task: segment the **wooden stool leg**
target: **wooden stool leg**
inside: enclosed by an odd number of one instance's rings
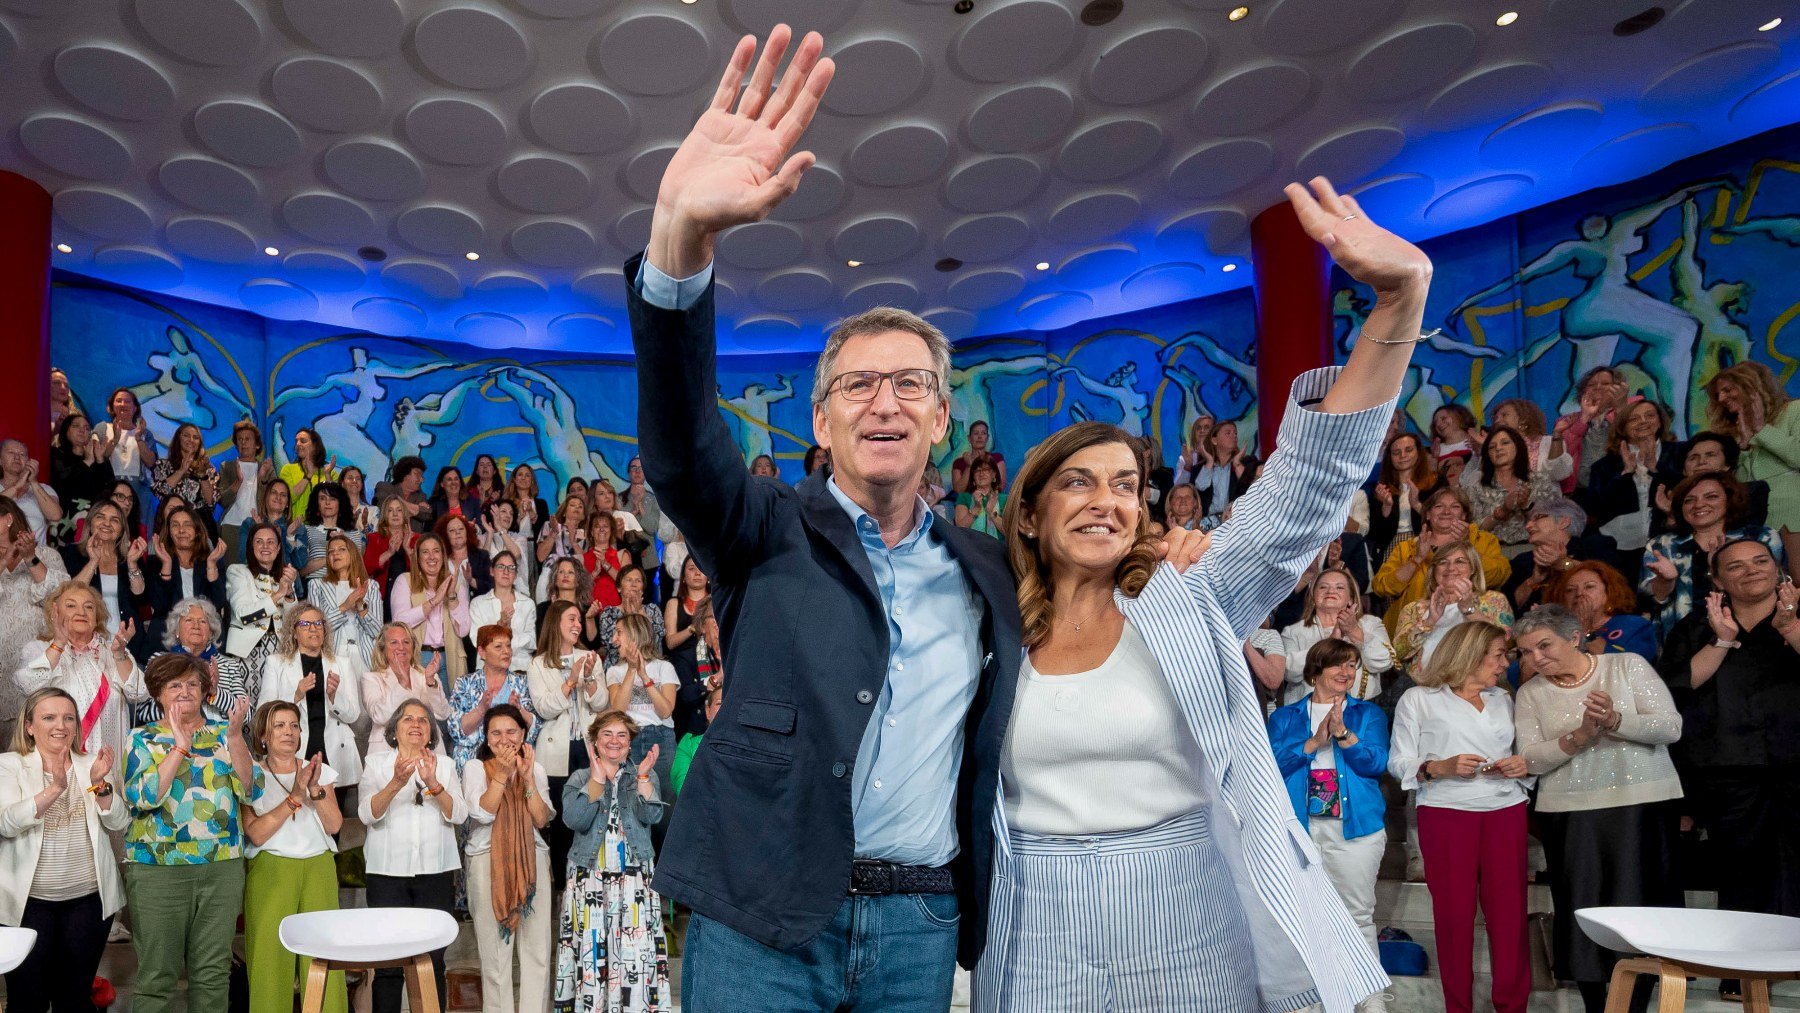
[[[1604,1013],[1628,1013],[1632,994],[1641,970],[1634,961],[1620,960],[1615,965],[1608,990]]]
[[[1746,1013],[1770,1013],[1771,1005],[1769,982],[1765,979],[1743,979],[1745,1007]]]
[[[1687,988],[1686,970],[1679,965],[1664,962],[1661,966],[1660,985],[1659,1013],[1684,1013]]]
[[[409,1013],[441,1013],[435,980],[435,970],[429,953],[417,955],[406,968],[405,972],[408,995]]]
[[[329,962],[316,958],[309,958],[303,996],[303,1013],[321,1013],[326,992],[327,976],[330,970]]]

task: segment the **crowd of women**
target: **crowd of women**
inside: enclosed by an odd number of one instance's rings
[[[1550,935],[1555,977],[1577,985],[1590,1013],[1601,1010],[1616,955],[1597,947],[1573,922],[1575,909],[1604,905],[1682,905],[1685,889],[1717,891],[1719,907],[1800,916],[1800,826],[1780,792],[1800,771],[1800,684],[1792,676],[1800,643],[1794,575],[1800,568],[1800,414],[1766,366],[1748,362],[1724,369],[1708,385],[1710,430],[1677,441],[1663,405],[1629,393],[1623,373],[1600,367],[1581,379],[1578,410],[1549,425],[1541,407],[1516,398],[1493,405],[1485,425],[1461,405],[1439,408],[1426,435],[1393,429],[1376,474],[1352,507],[1344,532],[1245,650],[1270,702],[1269,734],[1292,801],[1350,912],[1375,944],[1375,887],[1390,828],[1406,827],[1411,876],[1429,884],[1445,1009],[1472,1010],[1477,911],[1487,934],[1494,1010],[1525,1011],[1532,985],[1528,839],[1541,842],[1554,913]],[[1207,523],[1205,482],[1197,497],[1177,485],[1166,498],[1168,523]],[[1216,463],[1201,419],[1181,460]],[[1633,996],[1631,1009],[1646,1008],[1648,989]]]
[[[623,490],[597,480],[541,491],[534,469],[477,455],[469,473],[404,457],[379,481],[338,463],[316,431],[297,432],[289,464],[275,467],[255,424],[238,423],[229,452],[214,460],[191,424],[162,448],[147,434],[132,391],[118,390],[98,425],[60,401],[47,477],[16,439],[0,444],[0,662],[15,674],[0,693],[14,751],[0,758],[0,921],[34,927],[48,940],[7,982],[14,1011],[80,1010],[115,917],[129,909],[142,1010],[168,1009],[185,974],[191,1005],[224,1009],[240,911],[252,1009],[287,1012],[300,968],[276,936],[282,916],[337,906],[341,828],[358,820],[368,904],[466,909],[481,952],[485,1010],[657,1009],[667,1000],[669,943],[663,906],[648,886],[667,804],[721,691],[724,666],[709,586],[633,461]],[[1291,798],[1344,902],[1374,947],[1375,884],[1391,823],[1404,826],[1435,905],[1437,956],[1448,1010],[1471,1009],[1476,909],[1485,917],[1496,1011],[1524,1010],[1529,985],[1527,835],[1543,842],[1555,904],[1555,967],[1597,1009],[1614,957],[1584,940],[1569,912],[1590,904],[1680,904],[1684,883],[1717,888],[1722,906],[1800,915],[1800,823],[1780,792],[1800,774],[1800,686],[1789,675],[1800,640],[1790,573],[1800,560],[1800,415],[1764,366],[1726,368],[1709,384],[1711,430],[1677,442],[1661,405],[1629,394],[1622,373],[1602,367],[1581,380],[1578,410],[1553,423],[1529,400],[1493,404],[1486,424],[1460,405],[1444,406],[1420,436],[1397,413],[1376,474],[1354,501],[1345,528],[1245,651],[1268,704],[1270,742]],[[1150,454],[1145,498],[1158,525],[1203,530],[1220,524],[1261,471],[1231,422],[1200,418],[1171,466]],[[929,471],[921,494],[946,520],[1001,537],[1009,469],[980,423],[946,483]],[[378,1013],[400,1009],[399,971],[379,971],[372,986]],[[1680,867],[1684,832],[1711,842],[1707,870]],[[1414,795],[1413,816],[1389,821],[1400,790]],[[345,1009],[344,983],[333,976],[325,1008]]]

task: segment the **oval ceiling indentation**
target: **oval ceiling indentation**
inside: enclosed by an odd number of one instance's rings
[[[1634,178],[1651,173],[1691,153],[1701,132],[1691,124],[1682,122],[1657,124],[1629,132],[1599,145],[1576,161],[1574,171],[1577,177],[1602,185]]]
[[[535,137],[546,146],[569,154],[588,155],[612,151],[624,145],[636,132],[635,118],[628,105],[611,91],[589,83],[571,83],[548,88],[533,98],[525,117]]]
[[[597,252],[597,242],[591,233],[579,223],[560,219],[545,219],[526,223],[515,229],[509,237],[508,244],[516,255],[525,262],[542,267],[565,268],[593,262]]]
[[[670,95],[688,91],[715,74],[716,70],[705,35],[687,20],[664,14],[642,14],[616,23],[595,41],[589,59],[599,75],[631,93],[641,95]]]
[[[489,308],[510,312],[528,311],[537,308],[548,300],[549,292],[547,285],[537,278],[515,271],[503,271],[489,274],[477,280],[470,288],[471,295]]]
[[[956,307],[979,310],[992,308],[1012,300],[1024,290],[1025,279],[1017,270],[1003,269],[990,269],[962,274],[950,283],[947,290],[948,299]]]
[[[113,118],[134,121],[150,120],[166,115],[175,103],[174,85],[161,69],[140,55],[114,46],[101,44],[81,44],[68,46],[56,54],[52,66],[56,81],[76,100],[94,111]]]
[[[1519,174],[1500,174],[1475,180],[1452,189],[1436,199],[1425,209],[1424,220],[1435,225],[1456,226],[1474,225],[1520,209],[1520,203],[1536,184],[1531,177]]]
[[[408,109],[403,122],[407,139],[416,150],[436,161],[453,165],[486,165],[496,160],[505,152],[508,133],[507,126],[500,116],[485,105],[475,101],[461,98],[438,98],[421,101]]]
[[[832,112],[849,116],[875,115],[901,107],[916,97],[926,84],[928,74],[924,57],[910,44],[892,38],[872,38],[852,42],[832,54],[838,70],[820,104]]]
[[[968,213],[985,213],[1018,207],[1029,201],[1035,194],[1043,178],[1043,171],[1033,159],[1017,155],[999,155],[975,159],[957,168],[944,183],[945,201],[955,209]]]
[[[1074,99],[1065,91],[1052,85],[1023,85],[996,94],[979,102],[969,114],[965,130],[969,139],[977,148],[994,153],[1010,153],[1034,150],[1046,146],[1066,132],[1075,115]]]
[[[1658,118],[1693,113],[1731,101],[1760,81],[1780,63],[1782,49],[1772,43],[1759,41],[1722,46],[1694,56],[1668,69],[1644,89],[1638,106],[1646,113]]]
[[[964,77],[983,82],[1010,82],[1044,73],[1064,63],[1077,48],[1075,20],[1066,6],[1049,0],[1018,0],[1014,2],[976,8],[975,18],[950,45],[951,63]]]
[[[292,118],[318,130],[340,133],[368,129],[382,117],[382,94],[378,85],[355,67],[337,60],[321,57],[302,57],[289,60],[277,67],[271,78],[271,89],[277,105]]]
[[[1098,182],[1123,178],[1144,169],[1160,154],[1163,146],[1163,130],[1151,121],[1134,117],[1119,117],[1088,125],[1068,140],[1057,155],[1057,170],[1065,177],[1080,182]]]
[[[922,236],[916,224],[899,216],[878,214],[859,219],[844,227],[833,240],[833,248],[838,257],[845,260],[857,260],[869,264],[883,263],[900,259],[908,255],[922,243]]]
[[[164,226],[164,233],[170,248],[185,256],[209,262],[228,264],[242,264],[251,262],[261,255],[261,249],[255,238],[236,223],[220,219],[196,216],[174,218]]]
[[[125,141],[108,129],[76,116],[54,113],[45,113],[29,117],[18,127],[20,143],[35,160],[56,171],[77,178],[111,181],[121,178],[130,171],[133,156]]]
[[[107,278],[138,287],[161,290],[173,288],[182,283],[185,277],[185,269],[179,261],[161,250],[140,246],[110,246],[97,251],[92,260],[93,265]]]
[[[1291,63],[1273,61],[1254,64],[1233,72],[1209,86],[1196,102],[1190,114],[1190,121],[1200,135],[1235,136],[1257,133],[1286,122],[1309,105],[1316,90],[1317,81],[1309,70]]]
[[[221,214],[242,213],[259,203],[261,193],[257,181],[245,171],[218,159],[197,155],[183,155],[166,160],[158,169],[158,180],[166,191],[178,201],[195,210]]]
[[[914,185],[936,176],[949,156],[949,140],[935,127],[920,122],[884,128],[866,137],[852,149],[846,166],[851,175],[861,182],[872,186],[895,187]]]
[[[1051,214],[1047,230],[1050,235],[1065,242],[1078,243],[1095,242],[1113,237],[1121,233],[1135,221],[1141,209],[1138,199],[1130,194],[1116,191],[1098,191],[1077,196],[1064,203]]]
[[[1474,32],[1462,23],[1445,21],[1411,26],[1376,43],[1356,59],[1344,74],[1347,92],[1366,102],[1396,101],[1438,88],[1464,70],[1475,57],[1478,43]]]
[[[1533,106],[1549,92],[1555,80],[1555,74],[1549,67],[1537,62],[1515,61],[1483,67],[1452,83],[1432,99],[1425,111],[1421,125],[1433,130],[1449,132],[1506,119]]]
[[[1044,331],[1055,330],[1076,324],[1092,315],[1095,307],[1092,297],[1082,292],[1064,291],[1048,293],[1030,299],[1021,304],[1016,311],[1017,317],[1027,328]]]
[[[356,202],[335,193],[315,191],[295,195],[283,203],[280,217],[292,228],[314,242],[330,245],[345,245],[367,241],[375,232],[374,218],[369,211]]]
[[[967,263],[978,263],[1010,259],[1022,253],[1033,241],[1033,230],[1025,219],[1015,215],[999,214],[964,219],[945,232],[940,244],[941,253]]]
[[[170,52],[193,63],[213,67],[239,66],[254,57],[262,45],[262,28],[255,14],[238,0],[134,0],[136,18],[146,35]]]
[[[459,256],[471,251],[480,252],[485,242],[485,227],[474,214],[461,208],[443,204],[425,204],[407,210],[395,220],[395,230],[402,240],[421,252],[441,256]]]
[[[490,90],[517,83],[529,73],[532,65],[531,48],[522,31],[507,17],[486,8],[451,6],[432,10],[419,20],[413,29],[412,48],[421,64],[432,74],[450,84],[474,90]]]
[[[1546,152],[1564,152],[1575,150],[1589,139],[1604,119],[1604,109],[1596,103],[1573,101],[1559,103],[1534,110],[1498,127],[1481,144],[1481,158],[1486,164],[1501,168],[1531,167],[1541,163]]]
[[[835,287],[830,279],[820,272],[808,269],[799,269],[771,275],[762,280],[754,290],[755,299],[768,309],[784,313],[802,312],[815,309],[831,301],[835,293]]]
[[[236,164],[258,168],[277,168],[287,166],[300,158],[303,151],[303,140],[298,130],[283,116],[262,103],[243,99],[224,99],[204,104],[194,113],[194,128],[201,140],[218,155]]]
[[[1348,129],[1317,143],[1296,161],[1296,177],[1303,180],[1322,175],[1341,186],[1349,186],[1366,178],[1393,160],[1405,148],[1406,136],[1400,129],[1384,125],[1366,125]]]
[[[396,200],[412,198],[424,192],[425,184],[423,170],[416,159],[396,145],[377,139],[359,139],[341,142],[325,152],[322,161],[324,175],[341,191],[367,200]]]
[[[1164,223],[1157,231],[1156,248],[1165,256],[1192,259],[1230,255],[1248,234],[1249,218],[1240,210],[1233,207],[1210,207],[1185,212]]]
[[[455,322],[454,329],[457,339],[478,346],[499,348],[515,346],[524,342],[528,330],[520,320],[506,314],[487,312],[477,312],[462,316]]]
[[[1235,191],[1269,175],[1275,165],[1275,151],[1269,143],[1260,139],[1243,138],[1206,144],[1184,157],[1170,169],[1167,188],[1173,195],[1186,199],[1206,198]]]
[[[280,279],[258,278],[244,282],[239,288],[239,298],[246,308],[266,317],[287,320],[304,320],[316,315],[320,305],[318,297],[304,287]]]
[[[354,291],[366,284],[367,278],[363,262],[355,258],[330,251],[304,250],[288,254],[283,261],[283,270],[292,280],[314,291],[337,293]]]
[[[429,299],[449,301],[461,298],[464,293],[463,284],[455,273],[442,265],[428,261],[403,259],[388,261],[380,272],[382,280],[390,285]]]
[[[155,229],[150,211],[135,199],[119,192],[99,188],[71,187],[56,192],[53,203],[55,213],[60,219],[84,233],[106,240],[146,240]]]
[[[419,335],[429,321],[424,309],[409,301],[390,297],[375,297],[358,301],[352,308],[351,315],[358,326],[373,333],[398,337]]]
[[[1117,106],[1140,106],[1159,102],[1187,90],[1205,70],[1210,56],[1210,48],[1205,36],[1189,28],[1164,26],[1146,29],[1123,38],[1105,48],[1093,61],[1087,74],[1087,89],[1098,101]]]
[[[519,210],[543,214],[565,214],[581,209],[593,201],[593,184],[586,171],[579,165],[566,159],[545,155],[530,155],[515,159],[499,169],[495,179],[497,190],[504,200]]]
[[[814,219],[835,211],[842,203],[847,191],[845,180],[835,169],[816,163],[804,173],[797,191],[771,213],[772,218],[788,221],[802,221]]]
[[[335,56],[358,58],[382,57],[398,51],[404,34],[405,18],[397,0],[281,0],[281,6],[287,20],[299,34],[319,50]]]
[[[716,246],[718,256],[734,266],[757,270],[772,270],[789,266],[800,259],[805,249],[805,241],[800,230],[787,223],[764,221],[736,227],[721,235]]]
[[[1390,24],[1401,5],[1401,0],[1278,0],[1259,23],[1259,36],[1266,51],[1287,55],[1314,55],[1342,48],[1360,41]]]

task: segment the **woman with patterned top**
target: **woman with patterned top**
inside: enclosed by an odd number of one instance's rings
[[[179,425],[170,442],[168,455],[153,464],[151,488],[159,498],[178,496],[188,503],[197,504],[210,511],[218,502],[219,471],[206,455],[203,434],[192,422]]]
[[[501,704],[512,704],[525,715],[529,726],[527,740],[535,743],[537,736],[537,716],[531,701],[528,682],[524,674],[511,671],[512,654],[511,631],[506,627],[491,624],[477,631],[479,667],[456,682],[451,695],[453,754],[459,770],[476,755],[485,740],[484,719],[489,708]]]
[[[1534,806],[1539,834],[1547,852],[1554,911],[1554,965],[1558,978],[1577,982],[1588,1013],[1600,1013],[1607,1005],[1607,986],[1619,956],[1601,947],[1576,927],[1574,911],[1597,906],[1683,906],[1675,862],[1679,810],[1671,803],[1684,795],[1668,747],[1681,737],[1683,722],[1667,686],[1644,658],[1628,653],[1595,654],[1584,649],[1584,624],[1564,606],[1546,604],[1522,616],[1512,629],[1520,652],[1531,660],[1539,676],[1519,687],[1515,712],[1516,752],[1526,760],[1528,772],[1540,779]],[[1650,990],[1646,981],[1631,1003],[1637,1013],[1647,1008]]]
[[[341,656],[355,658],[360,665],[367,665],[375,649],[384,617],[384,609],[380,589],[363,568],[362,553],[354,540],[340,533],[331,537],[326,552],[326,569],[307,585],[308,602],[318,608],[325,614],[333,652]]]
[[[60,586],[45,602],[42,614],[46,636],[26,646],[22,666],[14,673],[14,682],[26,694],[50,686],[65,690],[75,699],[81,724],[81,744],[84,749],[112,748],[115,755],[123,755],[129,723],[129,705],[146,697],[144,677],[128,649],[133,627],[128,619],[118,635],[106,635],[107,610],[98,592],[87,584],[71,580]]]
[[[1524,438],[1515,430],[1503,426],[1490,430],[1479,451],[1479,467],[1466,472],[1478,477],[1463,483],[1478,525],[1494,535],[1508,555],[1527,540],[1526,521],[1532,504],[1561,497],[1560,488],[1548,472],[1531,468]]]
[[[226,570],[224,541],[214,541],[201,511],[184,504],[168,510],[151,541],[145,570],[148,583],[147,596],[150,617],[145,626],[146,645],[160,645],[164,638],[164,626],[176,601],[192,597],[204,597],[220,609],[225,605],[227,593],[224,576]]]
[[[202,707],[212,691],[210,670],[196,658],[168,653],[157,658],[145,675],[146,685],[166,715],[164,720],[133,730],[125,761],[124,796],[134,816],[126,837],[125,872],[138,963],[133,1010],[162,1013],[174,1009],[177,986],[185,966],[190,1010],[227,1009],[233,938],[245,891],[241,805],[255,799],[254,768],[243,730],[248,708],[242,702],[225,722],[208,721]]]
[[[1310,694],[1276,710],[1267,721],[1272,748],[1296,814],[1322,856],[1325,870],[1378,960],[1379,954],[1374,916],[1377,878],[1387,839],[1380,779],[1388,763],[1388,721],[1379,707],[1354,695],[1355,684],[1361,674],[1363,649],[1345,640],[1328,636],[1310,645],[1303,660],[1302,679]],[[1375,994],[1358,1006],[1360,1013],[1387,1013],[1386,992]]]
[[[617,581],[620,604],[603,609],[593,618],[591,642],[605,651],[605,665],[609,668],[620,663],[620,655],[614,643],[614,633],[621,618],[628,615],[642,615],[651,625],[656,643],[660,645],[665,641],[666,633],[663,610],[646,602],[647,577],[642,569],[634,565],[627,565],[620,570]]]
[[[388,749],[370,752],[358,790],[358,816],[368,829],[364,850],[367,872],[367,897],[370,907],[424,907],[450,912],[456,900],[452,874],[461,867],[455,830],[468,816],[456,766],[435,752],[439,744],[438,726],[427,707],[417,699],[408,699],[396,708],[381,734]],[[372,1013],[401,1013],[403,972],[398,968],[377,969],[373,989]],[[444,995],[444,949],[431,952],[439,996]]]
[[[633,766],[629,758],[639,728],[625,713],[614,709],[598,715],[586,730],[587,777],[568,779],[561,796],[563,822],[577,834],[569,853],[567,885],[558,926],[553,1013],[647,1013],[673,1008],[661,897],[651,889],[655,860],[650,830],[662,822],[666,805],[660,800],[661,782],[657,779],[658,750],[652,748]]]
[[[253,684],[241,660],[222,653],[217,645],[222,626],[218,611],[208,599],[191,596],[177,603],[170,611],[160,647],[165,651],[195,658],[208,666],[214,688],[202,707],[209,721],[224,721],[241,701],[253,700],[258,689],[260,678]],[[133,724],[142,725],[162,720],[165,715],[155,699],[147,698],[133,707]]]
[[[1767,527],[1743,523],[1748,501],[1744,485],[1726,472],[1692,474],[1676,486],[1672,496],[1674,530],[1651,539],[1646,547],[1639,590],[1653,597],[1658,609],[1654,618],[1664,638],[1713,590],[1709,555],[1727,542],[1752,538],[1769,546],[1779,565],[1787,566],[1780,536]]]
[[[1467,621],[1484,621],[1506,628],[1513,624],[1513,612],[1504,595],[1488,589],[1479,555],[1471,542],[1459,541],[1441,547],[1432,555],[1424,596],[1401,609],[1394,639],[1395,650],[1403,666],[1415,674],[1426,668],[1437,645],[1452,628]]]
[[[333,787],[338,785],[340,774],[315,753],[309,761],[300,757],[306,723],[297,705],[281,699],[258,707],[249,738],[256,760],[253,810],[245,830],[249,842],[244,894],[245,957],[251,1013],[291,1013],[293,997],[310,961],[289,952],[279,940],[279,925],[287,915],[338,909],[337,843],[335,839],[344,819]],[[343,973],[333,971],[326,980],[322,1010],[326,1013],[346,1013],[347,1003]]]
[[[115,793],[113,751],[104,747],[90,753],[81,747],[79,715],[74,698],[59,688],[42,688],[31,694],[12,737],[11,750],[0,757],[0,923],[36,930],[41,942],[6,979],[8,1008],[18,1013],[92,1013],[90,987],[102,955],[112,919],[124,903],[124,889],[107,835],[125,829],[130,813]]]

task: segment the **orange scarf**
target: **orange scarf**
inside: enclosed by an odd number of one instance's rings
[[[536,888],[536,838],[525,795],[527,780],[516,778],[506,784],[491,830],[490,867],[492,908],[503,939],[509,939],[524,916],[530,911]],[[507,766],[494,758],[483,762],[490,783],[497,779],[505,780]]]

